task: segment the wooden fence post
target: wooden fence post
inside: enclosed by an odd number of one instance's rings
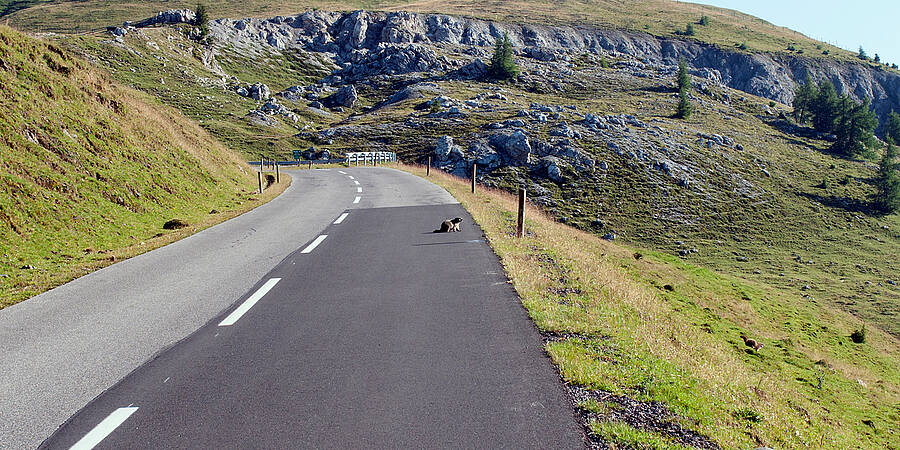
[[[474,194],[476,191],[477,168],[477,164],[473,162],[472,169],[471,191]]]
[[[276,183],[280,183],[280,173],[278,165],[276,163],[275,167],[276,177]]]
[[[262,181],[262,170],[258,171],[258,186],[259,194],[262,194],[263,190]]]
[[[524,219],[524,215],[526,196],[526,191],[524,188],[520,188],[518,192],[518,206],[517,229],[517,238],[523,238],[525,233]]]
[[[426,176],[430,176],[431,158],[431,156],[430,155],[427,159],[426,174]]]

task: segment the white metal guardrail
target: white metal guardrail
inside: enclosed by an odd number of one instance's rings
[[[397,162],[396,153],[392,152],[348,152],[346,155],[346,162],[348,166],[352,165],[359,166],[361,162],[363,166],[370,163],[374,165],[385,162]]]

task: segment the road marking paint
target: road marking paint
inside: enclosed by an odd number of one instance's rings
[[[345,174],[346,176],[346,172],[338,170],[340,171],[337,171],[341,174]]]
[[[353,176],[349,176],[348,175],[349,179],[353,180],[356,178]]]
[[[360,187],[358,187],[357,190],[358,193],[362,193],[362,188]]]
[[[323,241],[327,238],[327,235],[320,235],[311,243],[304,249],[300,253],[307,254],[311,252]]]
[[[280,281],[280,278],[273,278],[269,280],[230,314],[225,319],[220,322],[218,326],[228,326],[232,325],[244,315],[251,308],[270,290]]]
[[[337,218],[338,219],[333,222],[335,224],[339,224],[343,222],[349,214],[345,212]]]
[[[361,184],[359,182],[359,181],[354,180],[354,184],[357,185]]]
[[[125,407],[119,408],[114,411],[96,426],[87,434],[70,448],[70,450],[88,450],[92,449],[110,434],[134,413],[138,410],[138,407]]]
[[[353,204],[358,204],[360,202],[361,198],[360,196],[356,196],[353,202]]]

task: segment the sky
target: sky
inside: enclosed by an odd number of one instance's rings
[[[776,25],[786,27],[802,33],[814,39],[832,44],[855,52],[862,46],[870,58],[877,53],[884,62],[900,64],[900,0],[856,0],[852,1],[830,0],[693,0],[690,2],[712,5],[736,10],[759,17]]]

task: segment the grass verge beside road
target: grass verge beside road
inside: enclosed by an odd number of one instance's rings
[[[461,202],[483,229],[538,328],[546,336],[546,350],[575,394],[576,407],[593,437],[622,446],[674,447],[699,444],[696,435],[705,436],[726,448],[746,448],[765,445],[777,448],[900,448],[900,435],[896,426],[900,417],[900,347],[896,338],[870,325],[865,344],[854,344],[848,336],[862,325],[855,316],[755,281],[713,272],[661,253],[619,245],[556,222],[530,205],[526,215],[527,238],[515,239],[515,198],[506,192],[484,188],[472,195],[469,180],[457,179],[436,170],[428,179],[447,189]],[[765,344],[758,352],[748,348],[740,338],[742,333]],[[423,167],[400,165],[402,169],[424,177]]]
[[[0,293],[0,308],[14,304],[40,294],[80,277],[120,261],[131,258],[175,242],[250,211],[276,198],[291,185],[292,179],[288,174],[281,172],[282,181],[264,190],[262,195],[252,192],[221,204],[222,210],[214,209],[207,213],[198,210],[190,217],[186,217],[188,226],[172,230],[164,230],[160,228],[158,232],[149,235],[145,238],[136,236],[124,245],[101,249],[89,248],[63,261],[33,269],[19,279],[19,285],[3,289]]]

